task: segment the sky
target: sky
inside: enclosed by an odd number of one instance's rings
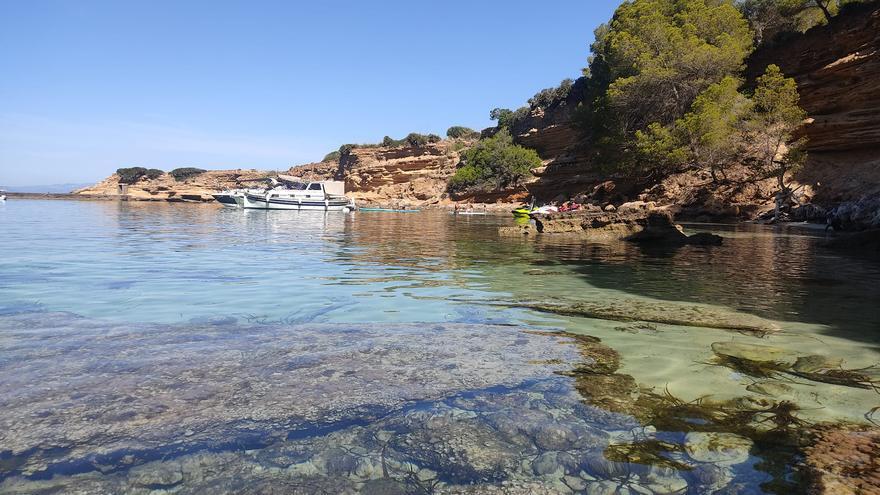
[[[379,142],[386,134],[399,139],[410,132],[445,134],[447,127],[458,124],[478,129],[491,125],[488,113],[494,107],[519,108],[538,90],[556,85],[564,78],[577,78],[587,59],[594,28],[611,17],[618,0],[505,1],[383,2],[345,1],[190,1],[0,0],[0,184],[9,186],[95,182],[121,167],[138,166],[168,170],[179,167],[283,169],[319,159],[344,143]]]

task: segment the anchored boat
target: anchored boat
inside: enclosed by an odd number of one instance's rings
[[[281,210],[351,211],[355,209],[354,201],[344,196],[344,183],[334,181],[304,182],[294,177],[279,175],[279,179],[273,179],[273,187],[266,189],[240,189],[224,191],[213,195],[216,200],[225,206],[252,209]]]

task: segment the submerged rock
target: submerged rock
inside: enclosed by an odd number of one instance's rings
[[[766,363],[775,363],[782,366],[792,366],[798,359],[797,354],[782,348],[756,344],[749,344],[734,342],[716,342],[711,345],[712,350],[715,354],[747,361]]]
[[[870,494],[880,492],[880,428],[862,428],[852,429],[828,427],[818,431],[814,444],[806,448],[804,463],[811,483],[812,493],[829,494]]]
[[[199,449],[259,448],[292,434],[305,435],[376,417],[412,402],[441,398],[461,391],[500,386],[509,387],[568,368],[564,363],[581,359],[564,335],[536,335],[509,327],[455,324],[411,325],[374,324],[306,325],[134,325],[91,320],[61,313],[25,313],[0,317],[0,327],[5,328],[4,345],[0,350],[0,446],[18,461],[8,465],[0,475],[90,471],[93,464],[119,465],[127,455],[139,460],[176,455]]]
[[[799,356],[795,353],[777,347],[729,342],[717,342],[712,344],[712,349],[716,356],[716,364],[729,367],[737,371],[754,377],[765,378],[775,378],[785,374],[817,382],[880,391],[880,366],[875,365],[859,369],[845,369],[841,367],[842,359],[816,355]]]
[[[732,433],[714,432],[691,432],[686,435],[684,447],[690,457],[697,462],[711,463],[722,466],[740,464],[748,460],[753,442],[749,439]]]
[[[792,387],[784,383],[773,380],[754,382],[746,387],[747,390],[759,394],[777,398],[792,397],[794,391]]]
[[[637,299],[618,299],[610,301],[568,301],[560,299],[551,302],[517,303],[516,306],[550,313],[625,322],[645,322],[684,326],[719,329],[746,333],[760,337],[778,331],[779,327],[774,323],[754,315],[745,314],[708,306]]]

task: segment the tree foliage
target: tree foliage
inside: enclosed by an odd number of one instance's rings
[[[121,183],[126,184],[134,184],[147,174],[147,169],[143,167],[129,167],[125,168],[120,168],[115,171]]]
[[[547,88],[540,91],[527,101],[531,109],[543,108],[547,108],[554,104],[562,102],[570,95],[572,88],[574,84],[574,80],[567,78],[562,81],[559,86],[552,88]]]
[[[620,5],[609,24],[596,30],[596,40],[591,47],[593,55],[590,61],[590,114],[586,116],[601,161],[614,164],[618,169],[642,170],[654,168],[652,164],[638,158],[648,143],[643,138],[654,133],[656,146],[674,132],[671,126],[688,112],[698,96],[711,86],[742,70],[745,58],[752,51],[752,35],[746,21],[730,0],[634,0]]]
[[[480,141],[474,146],[463,153],[462,166],[457,169],[449,184],[449,190],[454,193],[501,190],[519,185],[523,179],[531,174],[530,170],[541,165],[541,161],[538,155],[534,150],[515,145],[508,130],[502,129],[492,137]]]
[[[758,44],[770,42],[781,33],[792,32],[802,32],[816,25],[828,22],[847,4],[858,3],[863,0],[738,0],[738,6],[754,31],[755,39]]]
[[[448,128],[446,133],[447,137],[454,139],[476,139],[480,137],[480,133],[470,128],[462,126],[453,126]]]
[[[799,106],[799,96],[796,83],[792,78],[785,77],[778,66],[770,64],[762,76],[758,78],[756,88],[752,97],[753,104],[749,117],[747,128],[750,138],[752,157],[751,164],[759,175],[777,177],[781,186],[784,174],[799,165],[803,157],[799,150],[803,142],[792,142],[794,131],[803,124],[806,114]]]
[[[149,169],[145,172],[144,176],[148,179],[152,180],[160,177],[165,174],[163,170],[152,168],[154,169]]]
[[[750,100],[738,91],[741,81],[731,76],[727,76],[719,82],[710,86],[697,97],[688,112],[670,126],[663,126],[658,123],[652,123],[647,130],[636,132],[636,143],[642,159],[651,161],[667,170],[671,170],[681,166],[689,166],[709,170],[713,179],[717,181],[719,171],[723,176],[725,165],[736,159],[742,134],[743,120],[750,108]]]
[[[506,108],[496,108],[490,111],[490,119],[497,122],[498,129],[510,129],[514,127],[528,116],[530,112],[530,108],[526,106],[523,106],[514,111]]]
[[[341,156],[341,155],[340,151],[336,150],[327,154],[323,157],[322,162],[332,161],[337,162],[338,162]]]
[[[202,174],[206,172],[206,170],[198,168],[192,167],[181,167],[183,168],[178,168],[171,171],[168,173],[177,181],[184,181]]]

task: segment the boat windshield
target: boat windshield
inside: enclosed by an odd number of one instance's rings
[[[303,183],[295,182],[289,182],[284,184],[287,189],[292,190],[306,190],[307,185]]]

